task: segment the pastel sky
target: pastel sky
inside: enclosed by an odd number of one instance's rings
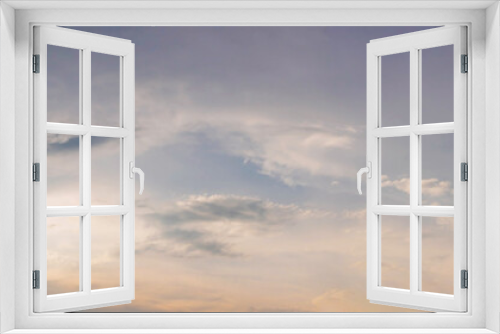
[[[131,304],[94,310],[105,312],[404,312],[413,310],[371,304],[366,298],[366,228],[365,197],[356,194],[356,171],[365,165],[366,143],[366,44],[373,39],[426,29],[422,27],[80,27],[76,29],[128,39],[136,45],[136,164],[147,174],[145,194],[136,197],[136,298]],[[78,291],[78,218],[52,218],[48,220],[48,293]],[[48,121],[78,123],[78,51],[50,46],[48,64]],[[453,236],[453,219],[426,218],[423,223],[423,287],[425,291],[451,293]],[[78,205],[78,137],[48,135],[48,205]],[[452,121],[453,99],[449,46],[423,52],[423,122]],[[430,205],[453,205],[453,175],[449,172],[453,158],[453,135],[438,135],[423,137],[423,203]],[[92,288],[101,288],[119,285],[119,217],[97,217],[92,219]],[[382,217],[382,285],[409,288],[409,226],[408,217]],[[118,126],[118,58],[94,53],[92,57],[92,124]],[[385,56],[382,61],[383,126],[408,124],[408,55]],[[92,139],[92,204],[119,204],[119,139]],[[408,138],[383,139],[382,204],[409,204]]]

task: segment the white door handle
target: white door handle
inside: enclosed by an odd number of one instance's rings
[[[139,194],[142,195],[144,188],[145,175],[143,171],[141,169],[134,166],[134,162],[131,161],[129,164],[129,177],[132,179],[134,179],[135,174],[138,174],[140,178],[139,180],[140,184],[140,187]]]
[[[371,162],[367,162],[367,167],[361,168],[357,173],[357,188],[360,195],[362,194],[361,186],[362,180],[362,176],[365,172],[367,174],[367,178],[371,178],[372,175],[371,170]]]

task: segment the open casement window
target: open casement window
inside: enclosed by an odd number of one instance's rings
[[[35,312],[72,311],[128,303],[134,299],[134,199],[134,172],[143,173],[134,164],[135,154],[134,45],[131,41],[55,27],[38,26],[34,28],[33,76],[34,84],[34,248],[33,288]],[[104,113],[95,109],[91,94],[92,90],[93,63],[99,56],[112,57],[116,60],[116,119],[112,122],[113,126],[104,126],[90,117]],[[117,163],[109,166],[111,175],[116,179],[116,200],[108,205],[96,205],[91,188],[97,183],[93,179],[93,165],[106,157],[108,152],[96,156],[93,150],[102,149],[108,141],[116,143]],[[74,113],[75,118],[56,123],[47,116],[63,104],[69,97],[64,94],[66,86],[70,86],[71,82],[58,82],[54,89],[50,76],[63,68],[62,58],[52,59],[54,47],[75,54],[71,67],[74,72],[75,110],[62,110],[62,115]],[[105,244],[115,239],[115,252],[108,252],[117,258],[116,286],[103,288],[94,284],[92,268],[94,257],[104,252],[102,247],[95,247],[98,243]],[[76,182],[75,201],[70,203],[71,194],[69,189],[56,199],[47,200],[48,188],[61,170],[73,166]],[[63,272],[58,272],[59,279],[66,277],[76,277],[74,287],[54,288],[47,276],[52,275],[50,261],[62,262]],[[48,164],[51,149],[60,152],[74,150],[75,156],[60,154],[59,159]],[[55,256],[52,249],[64,244],[62,255]],[[75,267],[70,267],[65,256],[74,256]],[[115,221],[114,236],[104,235],[111,227]],[[102,194],[106,194],[105,187],[97,189]],[[69,254],[68,248],[75,249],[74,253]],[[53,234],[58,228],[60,233]],[[103,159],[101,165],[107,165]]]
[[[467,266],[467,164],[467,132],[466,121],[467,99],[467,68],[466,27],[451,26],[433,29],[371,41],[367,46],[367,167],[359,172],[367,172],[367,297],[371,302],[421,310],[462,312],[467,310],[466,270]],[[430,265],[442,270],[446,269],[439,259],[431,263],[424,263],[427,253],[438,252],[449,253],[450,288],[443,293],[428,288],[425,266]],[[439,242],[432,250],[428,240],[437,230],[428,229],[431,221],[442,230],[444,225],[450,235],[449,243]],[[438,177],[428,177],[432,163],[441,171]],[[448,193],[448,200],[435,196]],[[449,157],[449,165],[441,162],[445,157]],[[397,167],[407,172],[402,173],[394,172]],[[391,241],[404,246],[391,247]],[[448,181],[442,181],[442,177],[449,177]]]

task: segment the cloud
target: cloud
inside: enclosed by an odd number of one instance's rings
[[[233,250],[229,244],[218,240],[213,236],[206,233],[191,229],[177,229],[161,229],[159,232],[161,236],[150,237],[143,242],[138,244],[138,253],[153,253],[173,256],[176,257],[199,257],[216,256],[235,257],[243,255]]]
[[[428,179],[422,179],[422,193],[429,196],[434,197],[439,197],[449,195],[453,193],[452,183],[448,181],[441,181],[436,178],[432,178]]]
[[[309,307],[315,312],[421,312],[417,311],[398,307],[393,307],[367,303],[365,289],[341,288],[336,287],[328,290],[314,298],[310,302],[311,306]]]
[[[321,186],[328,185],[337,178],[351,177],[355,166],[352,156],[363,155],[354,148],[363,143],[364,126],[357,127],[346,124],[341,126],[335,122],[317,118],[313,109],[309,115],[300,114],[292,107],[288,110],[267,106],[257,109],[250,109],[245,105],[215,109],[202,105],[198,105],[194,98],[189,84],[183,82],[171,83],[162,81],[150,80],[137,87],[137,103],[139,112],[137,116],[137,153],[141,154],[160,146],[195,143],[197,137],[212,141],[217,149],[226,154],[241,158],[244,162],[256,165],[260,173],[279,180],[290,186],[314,184],[316,177],[325,177],[329,179],[328,183],[321,182]]]
[[[392,187],[398,190],[409,194],[410,190],[410,182],[409,178],[403,178],[395,180],[391,180],[387,175],[382,175],[381,180],[381,186],[384,187]]]
[[[451,182],[447,181],[442,181],[436,178],[430,178],[428,179],[422,179],[422,194],[427,195],[431,197],[437,197],[446,196],[452,194],[453,190]],[[391,187],[406,193],[410,194],[410,182],[409,178],[403,178],[392,180],[386,175],[382,175],[381,182],[382,187]]]
[[[215,311],[381,311],[389,308],[368,303],[365,294],[366,249],[366,216],[363,199],[355,194],[355,173],[365,160],[365,138],[364,85],[363,52],[353,52],[353,42],[363,51],[370,39],[381,37],[380,29],[390,29],[384,35],[394,35],[413,28],[324,28],[280,28],[176,28],[132,27],[86,27],[100,33],[133,39],[137,46],[136,143],[138,159],[148,176],[145,195],[138,197],[136,223],[137,254],[136,259],[136,301],[119,309],[125,311],[206,312]],[[101,167],[110,166],[108,170],[92,167],[93,197],[110,195],[112,178],[119,175],[108,143],[93,148],[93,154],[98,153]],[[244,163],[231,165],[239,171],[231,178],[206,170],[206,163],[216,159],[225,165],[228,160]],[[117,121],[110,94],[91,107],[102,117]],[[59,151],[56,164],[78,182],[78,168],[74,169],[67,154]],[[77,109],[56,99],[59,114],[65,117]],[[349,42],[345,48],[324,48],[332,41],[341,42],[346,35]],[[186,156],[205,159],[183,160],[169,154],[176,150],[186,150]],[[78,186],[73,189],[60,185],[58,196],[66,198],[71,190],[78,196]],[[168,61],[159,66],[155,63],[159,49]],[[350,66],[332,66],[332,59],[340,57]],[[338,212],[338,214],[309,209],[309,205]],[[79,91],[77,81],[62,92]],[[403,231],[395,230],[394,240],[405,237]],[[57,93],[74,104],[73,95]],[[219,186],[228,179],[232,190]],[[188,179],[194,172],[202,171],[201,177]],[[404,181],[389,186],[405,189]],[[187,173],[181,174],[173,167],[176,163]],[[236,30],[247,31],[247,35],[233,34]],[[218,194],[185,196],[203,192]],[[287,40],[293,47],[282,48]],[[70,157],[78,163],[78,153]],[[369,33],[360,39],[359,31]],[[292,189],[276,184],[275,179]],[[257,178],[265,182],[252,184]],[[199,181],[214,179],[210,184]],[[75,62],[65,62],[65,68]]]
[[[341,216],[345,219],[355,221],[364,221],[366,218],[366,208],[362,208],[364,209],[354,210],[345,210],[343,211]]]
[[[315,177],[327,177],[333,180],[338,177],[347,177],[350,173],[339,157],[343,156],[354,146],[355,138],[352,132],[339,129],[330,129],[323,125],[315,124],[288,124],[282,121],[278,122],[268,120],[260,124],[240,126],[237,132],[229,133],[218,130],[208,132],[215,135],[225,151],[234,156],[240,156],[247,161],[259,166],[261,173],[280,180],[289,186],[302,185],[310,185]],[[238,128],[233,126],[233,130]]]
[[[55,144],[63,144],[67,143],[71,140],[74,139],[78,139],[78,136],[65,135],[57,134],[48,134],[47,139],[47,143],[48,145]]]
[[[216,194],[214,195],[198,195],[190,196],[186,199],[177,201],[174,203],[163,208],[162,220],[171,225],[180,223],[201,222],[205,223],[223,221],[229,223],[243,223],[252,225],[258,228],[269,228],[272,226],[283,224],[299,216],[315,215],[319,213],[300,208],[296,205],[292,204],[281,204],[255,197]]]
[[[348,289],[333,288],[312,299],[311,303],[316,312],[342,312],[355,306],[354,297],[354,293]]]
[[[304,219],[318,219],[328,217],[331,213],[315,210],[301,208],[293,204],[281,204],[258,198],[232,195],[222,195],[202,195],[190,196],[185,199],[163,204],[159,212],[144,214],[157,231],[146,237],[138,248],[142,251],[149,251],[162,252],[177,256],[243,256],[243,253],[235,249],[235,245],[246,238],[258,235],[277,233],[286,226],[290,226]]]

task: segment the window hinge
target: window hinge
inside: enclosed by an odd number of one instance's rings
[[[461,163],[461,181],[468,181],[468,164],[466,163]]]
[[[32,180],[35,182],[39,182],[40,180],[40,164],[38,163],[34,163],[33,166],[33,171],[32,169],[33,175]]]
[[[463,289],[467,289],[468,287],[468,271],[466,270],[461,270],[461,288]]]
[[[34,55],[33,56],[33,73],[40,73],[40,55],[36,54]]]
[[[461,73],[468,73],[468,55],[463,54],[462,56],[461,54]]]
[[[33,283],[32,285],[33,289],[40,289],[40,271],[38,270],[34,270],[32,280],[33,278]]]

